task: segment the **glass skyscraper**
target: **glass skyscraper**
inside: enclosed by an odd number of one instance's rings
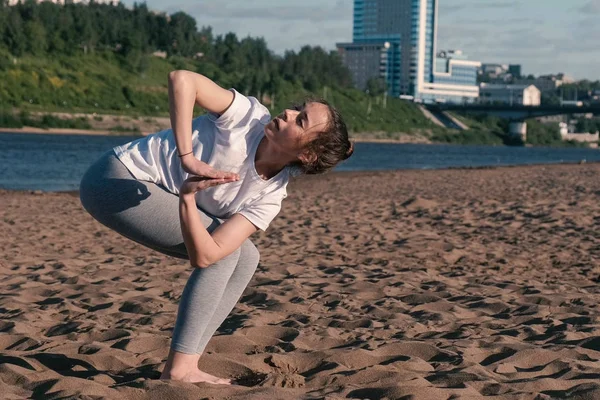
[[[476,71],[480,63],[466,60],[460,52],[437,52],[436,44],[438,0],[354,0],[353,43],[338,43],[338,48],[345,63],[351,71],[359,88],[364,89],[364,85],[370,78],[379,77],[386,81],[389,94],[393,96],[408,95],[419,101],[429,102],[440,101],[471,101],[479,96],[476,81]],[[379,62],[367,62],[368,48],[372,50],[375,46],[378,50]]]

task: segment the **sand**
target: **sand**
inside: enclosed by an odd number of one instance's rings
[[[235,386],[156,381],[164,364],[179,298],[190,269],[187,263],[146,249],[104,228],[83,211],[76,194],[0,192],[0,300],[0,397],[7,399],[33,398],[48,399],[394,399],[600,399],[600,164],[465,170],[338,173],[322,177],[304,177],[292,184],[282,212],[268,231],[253,238],[262,254],[261,264],[240,302],[207,348],[199,365],[209,373],[239,379]]]

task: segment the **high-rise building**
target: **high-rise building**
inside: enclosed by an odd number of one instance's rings
[[[481,63],[466,60],[465,56],[457,51],[437,53],[436,47],[438,0],[354,0],[353,43],[338,43],[337,47],[345,64],[351,71],[356,85],[362,90],[370,78],[381,78],[386,81],[389,94],[393,96],[409,95],[420,101],[432,102],[437,101],[471,101],[478,97],[477,68]],[[377,49],[378,62],[372,60],[373,48]]]
[[[366,90],[370,79],[378,78],[384,81],[390,90],[390,81],[392,80],[387,78],[391,75],[389,59],[390,53],[390,42],[381,42],[369,43],[358,43],[348,43],[338,44],[338,50],[344,63],[352,73],[354,85],[362,90]]]

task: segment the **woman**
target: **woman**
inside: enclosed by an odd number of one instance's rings
[[[230,384],[230,380],[216,377],[198,369],[198,360],[209,340],[236,304],[250,280],[258,264],[260,255],[248,237],[258,229],[265,230],[280,210],[289,178],[297,172],[312,174],[325,172],[352,154],[353,146],[349,141],[346,127],[337,111],[323,101],[311,101],[294,110],[287,110],[272,120],[268,110],[254,98],[244,96],[234,90],[226,90],[204,76],[187,71],[174,71],[169,74],[169,97],[172,128],[118,147],[108,152],[87,171],[80,185],[81,202],[87,211],[102,224],[135,241],[167,255],[188,259],[194,268],[181,297],[169,355],[161,379]],[[210,114],[193,119],[194,104],[204,107]]]

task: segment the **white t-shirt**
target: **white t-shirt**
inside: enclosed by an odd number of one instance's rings
[[[240,213],[261,230],[265,230],[281,209],[281,202],[287,195],[286,188],[291,172],[290,168],[286,167],[275,176],[268,180],[262,179],[257,172],[254,163],[257,148],[264,135],[264,127],[271,119],[269,111],[254,97],[247,97],[232,89],[234,96],[234,100],[228,109],[220,116],[209,114],[197,118],[192,121],[192,143],[194,156],[218,170],[237,173],[241,176],[239,181],[216,186],[200,191],[196,195],[196,202],[199,207],[208,213],[221,218],[228,218],[236,213]],[[172,128],[157,133],[114,148],[115,153],[137,180],[151,181],[164,187],[169,191],[177,195],[182,182],[190,175],[182,169]]]

